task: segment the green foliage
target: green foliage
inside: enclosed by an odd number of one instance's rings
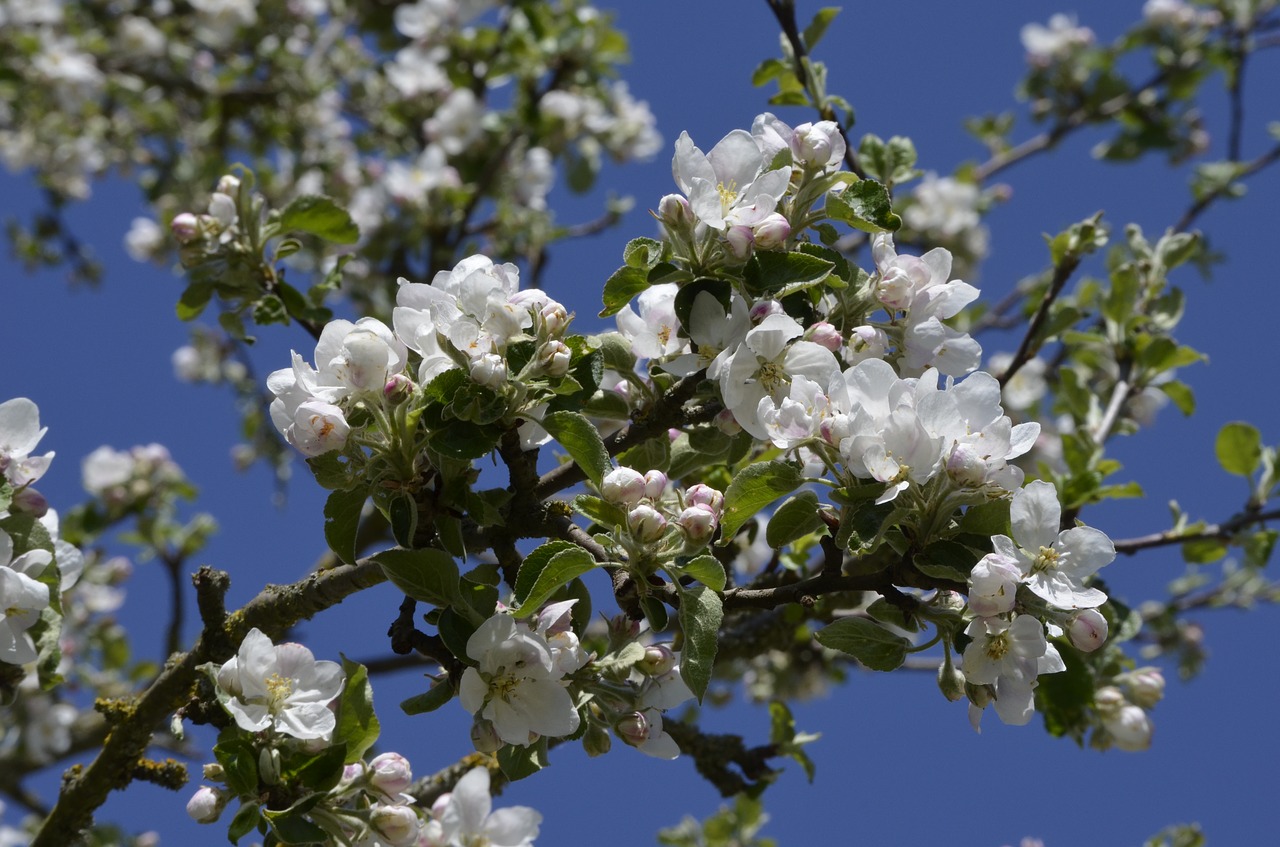
[[[568,583],[595,568],[597,563],[590,553],[577,545],[569,544],[550,551],[550,555],[540,555],[530,563],[531,556],[525,559],[518,576],[516,598],[520,605],[515,612],[517,618],[523,618],[533,614],[553,593]],[[538,550],[567,543],[553,541],[541,546]]]
[[[592,482],[599,486],[605,474],[613,467],[609,455],[596,427],[580,413],[568,411],[558,411],[547,414],[543,419],[543,427],[564,448]]]
[[[366,752],[376,741],[380,733],[380,724],[373,706],[373,694],[365,665],[348,660],[344,655],[342,665],[346,680],[338,701],[337,724],[332,739],[334,745],[345,745],[347,753],[344,763],[350,764],[361,760]]]
[[[851,655],[867,668],[880,671],[891,671],[901,666],[911,645],[905,638],[895,635],[874,621],[864,618],[850,616],[838,619],[817,632],[814,637],[824,646]]]
[[[749,465],[737,474],[725,492],[724,511],[721,522],[721,545],[728,544],[744,524],[759,511],[782,496],[789,493],[803,483],[804,479],[796,466],[786,461],[775,460]]]
[[[324,534],[328,546],[343,563],[354,564],[356,560],[356,537],[361,511],[367,496],[363,489],[334,490],[326,500],[324,511]]]
[[[1223,469],[1232,474],[1247,477],[1251,476],[1261,464],[1262,454],[1261,436],[1257,429],[1248,423],[1240,422],[1232,422],[1223,426],[1219,432],[1215,444],[1215,454]]]
[[[458,567],[453,557],[443,550],[429,548],[419,549],[395,548],[379,552],[372,557],[395,586],[411,598],[441,607],[452,605],[461,601]]]
[[[684,639],[680,661],[681,677],[701,703],[711,678],[714,661],[718,646],[719,630],[723,615],[722,602],[715,590],[705,585],[698,585],[692,588],[680,590],[679,618]]]

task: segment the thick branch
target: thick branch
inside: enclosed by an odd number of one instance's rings
[[[253,626],[275,636],[295,624],[337,604],[349,595],[382,582],[387,577],[375,562],[364,560],[355,565],[338,567],[285,586],[270,586],[229,618],[221,629],[204,631],[191,652],[172,655],[161,673],[137,699],[129,713],[108,734],[96,759],[86,769],[73,768],[65,774],[59,800],[32,842],[30,847],[65,847],[76,842],[81,832],[92,823],[93,812],[104,803],[110,792],[128,784],[135,767],[149,747],[153,730],[188,699],[198,674],[197,667],[206,662],[222,662],[231,656],[231,644],[238,644]],[[212,611],[229,584],[226,574],[204,566],[193,578],[199,596],[206,598],[199,604],[203,615]]]

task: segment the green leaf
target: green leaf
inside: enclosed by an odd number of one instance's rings
[[[659,633],[665,631],[669,622],[666,606],[654,596],[649,595],[641,598],[640,603],[643,612],[652,632]]]
[[[258,753],[250,737],[236,726],[223,729],[213,749],[214,758],[224,769],[226,785],[238,795],[256,795],[259,790]]]
[[[229,825],[228,836],[230,843],[237,844],[239,840],[257,828],[260,817],[260,803],[243,803]]]
[[[215,289],[214,282],[197,282],[188,286],[180,297],[176,307],[176,312],[179,319],[183,321],[189,321],[199,316],[207,306],[211,299]]]
[[[647,272],[639,268],[624,265],[611,275],[605,283],[602,297],[604,307],[598,315],[603,318],[614,315],[627,305],[634,296],[647,289],[650,285]]]
[[[534,549],[524,557],[517,574],[516,583],[512,588],[514,597],[518,604],[523,602],[535,585],[539,576],[553,557],[562,552],[580,548],[571,542],[562,540],[550,540]]]
[[[779,754],[789,756],[801,766],[811,784],[815,776],[815,766],[812,760],[803,749],[802,745],[815,740],[820,736],[813,734],[797,733],[793,716],[786,704],[780,701],[774,701],[769,704],[771,722],[770,741],[777,749]]]
[[[331,837],[328,832],[296,811],[287,810],[282,812],[265,811],[265,814],[272,829],[283,844],[291,845],[322,844],[330,843]]]
[[[433,548],[415,549],[392,548],[378,553],[372,557],[380,566],[391,582],[404,593],[416,600],[442,607],[451,605],[461,599],[459,587],[459,572],[455,560],[445,551]]]
[[[457,420],[432,433],[428,441],[429,447],[447,458],[463,461],[468,461],[484,457],[494,449],[498,440],[496,430],[467,421]]]
[[[374,710],[372,689],[368,679],[367,669],[361,664],[342,657],[342,666],[347,679],[340,697],[337,718],[337,723],[332,742],[347,744],[347,754],[344,764],[350,764],[362,759],[364,754],[376,741],[380,733],[380,723]]]
[[[1161,384],[1157,387],[1165,393],[1179,410],[1186,416],[1194,414],[1196,407],[1194,392],[1188,385],[1178,380],[1171,380]]]
[[[910,642],[868,619],[856,617],[846,617],[835,621],[817,632],[815,636],[819,643],[831,649],[840,651],[852,656],[869,669],[883,671],[892,671],[903,664]]]
[[[1221,429],[1215,442],[1215,453],[1222,467],[1229,473],[1246,477],[1251,476],[1261,464],[1262,454],[1260,433],[1256,428],[1246,422],[1230,422]]]
[[[393,496],[387,507],[389,522],[391,526],[393,536],[397,543],[406,548],[413,548],[415,540],[418,522],[418,507],[413,498],[406,493],[401,493]]]
[[[609,503],[601,498],[591,495],[576,495],[572,503],[573,509],[602,527],[610,530],[617,526],[625,526],[627,522],[626,517],[626,511],[620,506]]]
[[[784,502],[774,513],[767,524],[766,539],[770,547],[779,549],[802,537],[825,527],[820,512],[820,504],[817,495],[811,491],[802,491]]]
[[[658,264],[661,260],[665,249],[663,243],[652,238],[638,237],[628,242],[624,249],[624,262],[626,266],[639,269],[647,272]]]
[[[327,498],[324,509],[324,534],[328,546],[343,563],[354,564],[356,560],[356,537],[361,511],[367,495],[363,488],[333,491]]]
[[[536,742],[527,746],[504,745],[496,754],[499,766],[503,774],[511,781],[516,781],[532,775],[548,765],[549,761],[547,754],[547,736],[541,736]]]
[[[671,570],[680,575],[691,577],[706,586],[717,592],[724,590],[727,578],[723,564],[715,556],[708,554],[703,554],[680,566],[670,566]]]
[[[309,753],[301,749],[287,753],[281,769],[281,777],[283,781],[296,783],[318,792],[326,792],[334,787],[341,779],[345,765],[348,761],[346,745],[342,743],[336,743],[316,753]]]
[[[1184,542],[1182,546],[1182,555],[1185,561],[1192,564],[1208,564],[1219,560],[1227,555],[1228,547],[1224,542],[1216,539],[1198,539]]]
[[[597,429],[586,417],[579,413],[568,411],[558,411],[547,414],[543,419],[543,427],[564,448],[592,482],[599,486],[605,474],[612,468],[609,454]]]
[[[773,251],[757,251],[744,269],[747,290],[757,294],[773,294],[784,296],[817,285],[829,276],[834,267],[834,263],[806,253]]]
[[[355,243],[359,238],[359,229],[348,212],[329,197],[320,195],[305,195],[296,198],[287,205],[281,215],[280,224],[282,231],[296,231],[309,233],[331,242],[341,244]]]
[[[841,11],[839,7],[826,7],[819,10],[812,20],[804,29],[802,35],[803,42],[807,50],[811,52],[822,38],[830,24]]]
[[[413,696],[401,702],[400,707],[405,714],[411,716],[431,712],[440,708],[451,700],[454,694],[452,685],[447,681],[442,681],[434,684],[425,692]]]
[[[901,218],[892,211],[888,191],[881,183],[869,179],[856,182],[838,194],[827,194],[825,213],[831,218],[845,223],[857,229],[868,232],[893,232],[901,227]]]
[[[679,619],[684,638],[680,662],[680,675],[700,703],[710,682],[718,643],[719,628],[723,617],[722,601],[716,591],[704,584],[690,589],[680,591]]]
[[[589,552],[572,544],[569,549],[565,549],[555,553],[540,570],[528,592],[520,601],[520,607],[514,612],[517,618],[527,617],[537,611],[539,606],[553,593],[565,584],[595,568],[598,564]],[[528,564],[528,559],[521,567],[521,573],[517,579],[517,584],[523,581],[525,568]]]
[[[744,523],[763,508],[801,485],[804,479],[800,471],[795,465],[779,460],[748,465],[735,476],[725,493],[724,513],[721,522],[722,535],[719,545],[727,545]]]

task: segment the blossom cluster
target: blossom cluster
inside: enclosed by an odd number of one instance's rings
[[[1101,590],[1086,585],[1086,581],[1115,558],[1115,547],[1105,533],[1090,527],[1060,528],[1061,506],[1053,484],[1035,480],[1013,494],[1010,516],[1013,537],[992,536],[994,551],[977,562],[969,578],[969,606],[975,616],[964,632],[971,640],[964,651],[963,673],[971,688],[970,718],[976,728],[983,708],[992,701],[1001,720],[1010,724],[1027,724],[1034,710],[1034,690],[1038,675],[1063,671],[1066,667],[1056,647],[1046,639],[1046,620],[1050,636],[1068,635],[1074,647],[1088,653],[1102,646],[1109,634],[1106,619],[1096,610],[1108,599]]]
[[[672,484],[665,473],[655,469],[642,474],[638,471],[624,466],[612,470],[603,478],[600,489],[603,500],[626,510],[625,537],[616,538],[624,548],[638,553],[638,548],[644,548],[649,559],[661,559],[664,553],[690,553],[702,548],[712,539],[718,527],[724,504],[723,493],[700,482],[684,490]]]
[[[314,366],[293,352],[293,367],[274,371],[266,381],[274,397],[269,414],[280,432],[305,455],[312,456],[343,448],[352,432],[347,416],[358,404],[381,408],[404,401],[416,389],[448,370],[464,369],[474,383],[509,397],[517,412],[531,382],[565,376],[573,353],[563,340],[570,318],[564,307],[539,290],[520,291],[518,268],[477,255],[462,260],[453,270],[439,272],[429,285],[401,280],[391,328],[374,318],[332,321],[325,326],[315,349]],[[506,355],[511,345],[524,339],[535,343],[533,356],[520,370],[511,373]],[[545,440],[546,434],[527,424],[521,433],[530,445]],[[416,380],[408,375],[409,351],[417,355]]]

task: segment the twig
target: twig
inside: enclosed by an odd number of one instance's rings
[[[1200,540],[1214,540],[1229,539],[1242,529],[1252,525],[1280,519],[1280,509],[1266,512],[1244,512],[1220,524],[1211,524],[1196,532],[1186,533],[1170,530],[1129,539],[1116,540],[1114,545],[1117,552],[1131,555],[1143,550]]]
[[[1069,252],[1054,269],[1054,275],[1041,303],[1031,321],[1014,356],[1009,365],[999,377],[999,382],[1002,387],[1029,361],[1036,352],[1034,347],[1036,338],[1047,319],[1050,308],[1060,294],[1066,282],[1080,263],[1080,256]]]
[[[1189,207],[1174,227],[1175,232],[1186,231],[1199,216],[1214,202],[1226,193],[1230,186],[1229,182],[1202,197]],[[1236,180],[1250,176],[1280,160],[1280,143],[1245,165],[1236,176]]]

